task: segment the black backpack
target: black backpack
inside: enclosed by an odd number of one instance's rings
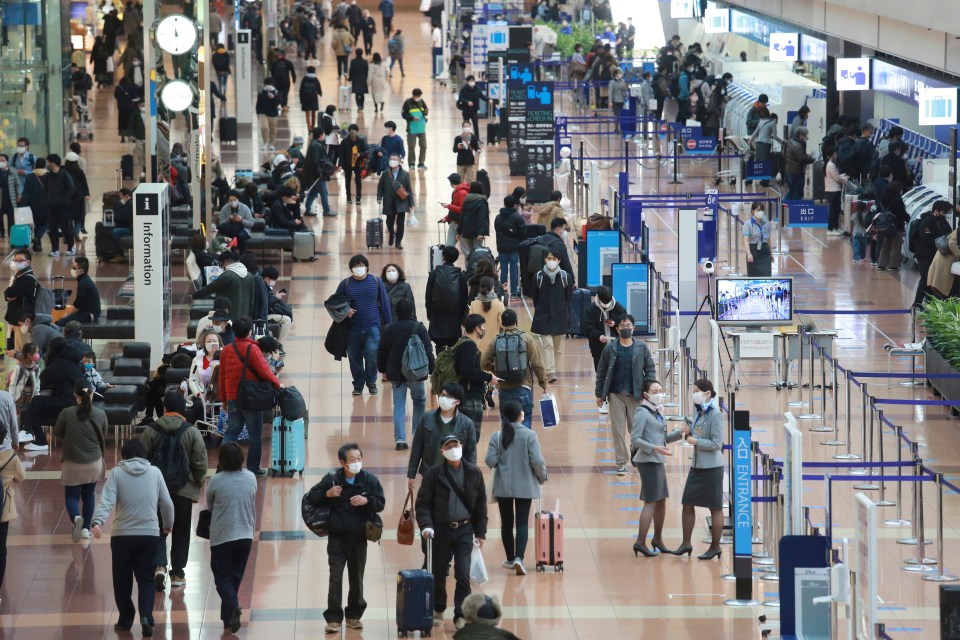
[[[181,443],[181,437],[190,426],[188,422],[184,421],[176,431],[171,432],[164,430],[159,424],[154,423],[149,426],[159,433],[160,438],[154,450],[150,461],[153,466],[159,468],[170,493],[174,494],[184,487],[190,481],[190,465],[185,448]]]
[[[459,268],[452,265],[440,265],[434,270],[435,274],[434,286],[432,293],[432,301],[436,309],[440,311],[456,311],[460,300],[460,277],[462,272]]]
[[[526,268],[528,273],[533,274],[542,270],[544,266],[546,257],[549,252],[547,245],[538,239],[529,245],[528,258]]]
[[[494,365],[494,372],[496,376],[511,384],[520,384],[525,381],[528,364],[526,346],[521,333],[505,333],[497,336],[494,343],[495,354]]]
[[[882,206],[878,203],[873,205],[871,213],[874,213],[872,225],[878,238],[885,238],[893,236],[896,232],[896,218],[893,213]]]

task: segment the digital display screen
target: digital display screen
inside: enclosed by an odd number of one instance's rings
[[[755,325],[788,323],[792,321],[793,311],[792,278],[716,278],[716,289],[717,322],[733,325]]]

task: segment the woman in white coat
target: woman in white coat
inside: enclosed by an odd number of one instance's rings
[[[372,62],[369,68],[368,81],[368,89],[374,101],[375,113],[384,111],[384,101],[389,89],[388,80],[388,70],[387,66],[383,61],[379,53],[373,53]]]

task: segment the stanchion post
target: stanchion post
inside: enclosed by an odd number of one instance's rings
[[[839,386],[840,374],[839,359],[835,353],[832,358],[833,368],[833,384],[832,388],[833,402],[833,439],[821,442],[821,445],[830,446],[842,446],[848,443],[839,439]]]
[[[865,463],[868,462],[867,445],[867,419],[869,397],[867,391],[868,384],[862,382],[860,386],[861,396],[861,458]],[[851,475],[868,475],[871,471],[867,468],[849,470]]]
[[[846,441],[846,452],[833,456],[834,459],[841,460],[855,460],[860,458],[857,454],[852,453],[852,379],[853,377],[851,372],[847,371],[845,377],[845,394],[846,398],[845,403]]]
[[[876,409],[877,421],[877,457],[880,464],[880,474],[882,479],[884,473],[884,469],[883,465],[885,460],[884,451],[883,433],[884,429],[884,414],[883,409]],[[879,482],[880,489],[879,500],[874,503],[879,507],[895,506],[895,502],[885,499],[885,481],[881,479]],[[899,441],[897,443],[899,449]]]
[[[917,487],[916,491],[917,501],[915,508],[916,546],[915,557],[904,561],[907,566],[903,567],[904,571],[917,573],[929,571],[928,565],[936,564],[939,560],[935,558],[926,558],[924,553],[926,545],[930,543],[925,537],[925,530],[923,496],[923,481],[919,479],[923,474],[923,467],[922,462],[917,456],[913,474],[918,478],[912,483]]]
[[[876,406],[874,398],[867,395],[866,390],[866,385],[864,385],[864,393],[862,397],[862,407],[864,412],[863,437],[863,459],[864,463],[872,464],[874,461],[874,435]],[[866,490],[870,491],[879,489],[880,486],[868,480],[862,483],[856,484],[853,488],[859,490]],[[865,467],[859,475],[872,476],[875,470],[871,467]]]
[[[943,475],[940,471],[934,474],[934,482],[937,489],[937,570],[935,574],[924,575],[922,579],[926,581],[937,582],[953,582],[958,580],[957,576],[946,574],[944,568],[943,529]]]
[[[826,394],[826,362],[825,349],[818,341],[816,347],[819,354],[821,389],[820,415],[821,425],[809,428],[811,432],[826,433],[833,431],[831,427],[826,424],[827,411]],[[811,394],[811,401],[813,399]]]
[[[922,497],[920,493],[920,482],[912,482],[912,504],[911,535],[913,537],[895,540],[898,544],[907,545],[916,545],[920,546],[931,543],[925,537],[921,515],[922,507]],[[922,461],[919,455],[919,445],[915,442],[910,442],[910,449],[914,465],[915,475],[922,475]]]
[[[672,145],[673,149],[672,153],[673,155],[673,180],[667,184],[682,184],[678,177],[679,175],[678,168],[680,145],[679,137],[674,136]]]
[[[903,481],[898,481],[897,484],[895,505],[896,503],[896,516],[892,519],[885,520],[883,524],[887,526],[902,527],[912,523],[902,518],[902,505],[903,501],[902,492]],[[903,430],[902,426],[896,425],[894,429],[897,453],[897,463],[903,463],[901,445]],[[898,474],[902,473],[902,467],[898,467]]]
[[[806,420],[816,420],[821,418],[820,415],[813,413],[814,401],[814,390],[815,386],[814,375],[815,371],[814,356],[814,337],[810,334],[806,334],[808,338],[808,347],[807,351],[808,361],[808,373],[809,405],[811,413],[799,415],[797,419]],[[801,361],[803,357],[803,346],[801,342]]]
[[[803,399],[804,350],[803,346],[804,338],[808,335],[801,325],[797,331],[798,351],[798,372],[797,383],[795,386],[798,391],[798,399],[786,403],[788,407],[801,407],[806,404]],[[784,339],[785,380],[788,389],[790,388],[789,384],[790,376],[790,365],[788,357],[790,350],[789,342],[790,336],[785,334]]]
[[[762,474],[764,475],[769,471],[761,466],[760,447],[760,442],[751,440],[752,474],[754,478],[752,481],[752,495],[757,496],[761,495],[759,488],[760,481],[755,478]],[[753,520],[753,527],[752,544],[761,544],[766,536],[766,531],[762,529],[762,535],[757,535],[760,530],[760,523],[762,516],[761,512],[763,503],[752,503]],[[753,554],[754,558],[758,558],[767,557],[761,552]],[[766,490],[768,489],[765,477],[763,495],[767,495]]]

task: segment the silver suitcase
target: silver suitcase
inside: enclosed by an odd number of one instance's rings
[[[292,253],[294,261],[311,261],[315,260],[315,236],[312,232],[304,231],[293,233],[293,244]]]

